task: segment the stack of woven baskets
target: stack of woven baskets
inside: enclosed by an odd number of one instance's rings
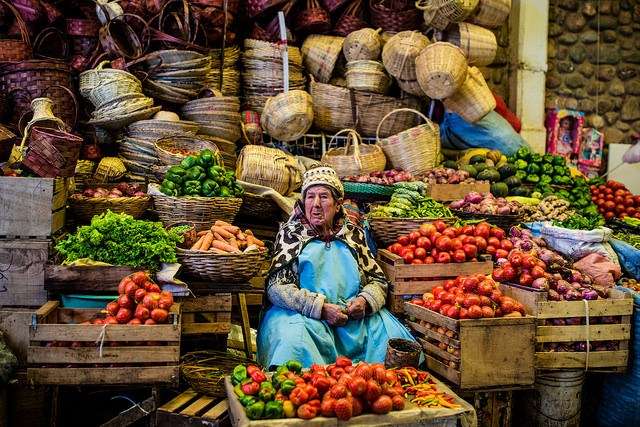
[[[282,59],[282,49],[278,44],[251,39],[245,39],[245,49],[242,56],[243,74],[244,104],[251,110],[261,113],[268,98],[283,92],[284,73]],[[303,90],[305,82],[302,72],[302,58],[300,50],[296,47],[288,46],[288,58],[289,88]]]
[[[206,77],[205,82],[206,87],[211,88],[215,88],[221,91],[223,95],[230,96],[238,96],[240,93],[240,73],[238,63],[240,56],[240,49],[237,45],[223,49],[213,49],[208,53],[211,59],[210,70]],[[221,63],[222,65],[222,75],[221,72]]]
[[[306,38],[301,48],[302,55],[305,68],[316,80],[322,83],[328,83],[332,75],[342,49],[344,41],[344,37],[329,36],[325,35],[313,34]]]
[[[123,70],[104,68],[107,62],[103,62],[97,68],[86,71],[80,74],[80,93],[94,105],[95,109],[89,122],[91,124],[111,129],[120,129],[133,122],[149,118],[158,111],[161,107],[153,107],[154,100],[142,94],[142,84],[134,75]]]
[[[184,117],[199,124],[199,131],[200,133],[232,142],[238,141],[241,137],[240,114],[240,102],[238,97],[232,96],[213,96],[193,100],[182,106],[181,110]]]
[[[385,94],[391,83],[391,79],[387,75],[383,64],[379,61],[381,49],[381,39],[378,31],[370,28],[364,28],[352,33],[347,36],[343,45],[343,53],[347,61],[346,86],[351,89],[365,91],[382,94]]]

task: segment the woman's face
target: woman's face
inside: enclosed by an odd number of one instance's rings
[[[307,189],[304,201],[305,215],[313,227],[323,227],[332,226],[334,218],[339,208],[339,202],[335,200],[330,189],[323,185],[315,185]]]

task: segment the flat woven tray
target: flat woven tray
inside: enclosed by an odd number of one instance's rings
[[[369,183],[365,183],[346,181],[342,181],[346,197],[364,201],[369,201],[386,200],[390,198],[394,190],[393,186]]]

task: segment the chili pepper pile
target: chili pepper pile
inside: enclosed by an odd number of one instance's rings
[[[417,370],[411,367],[407,367],[394,370],[404,391],[404,396],[412,403],[422,407],[458,409],[462,406],[455,403],[455,396],[438,390],[437,385],[431,378],[430,374],[426,372]]]

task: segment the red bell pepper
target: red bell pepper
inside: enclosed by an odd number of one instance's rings
[[[249,374],[252,380],[257,383],[261,383],[267,380],[266,374],[262,371],[260,370],[256,370]]]
[[[256,382],[249,380],[248,381],[243,383],[241,387],[242,392],[246,395],[255,395],[259,392],[260,388],[260,384]]]
[[[291,401],[295,406],[299,406],[305,403],[309,400],[309,396],[306,390],[301,386],[294,388],[291,392],[289,396],[289,398]]]

